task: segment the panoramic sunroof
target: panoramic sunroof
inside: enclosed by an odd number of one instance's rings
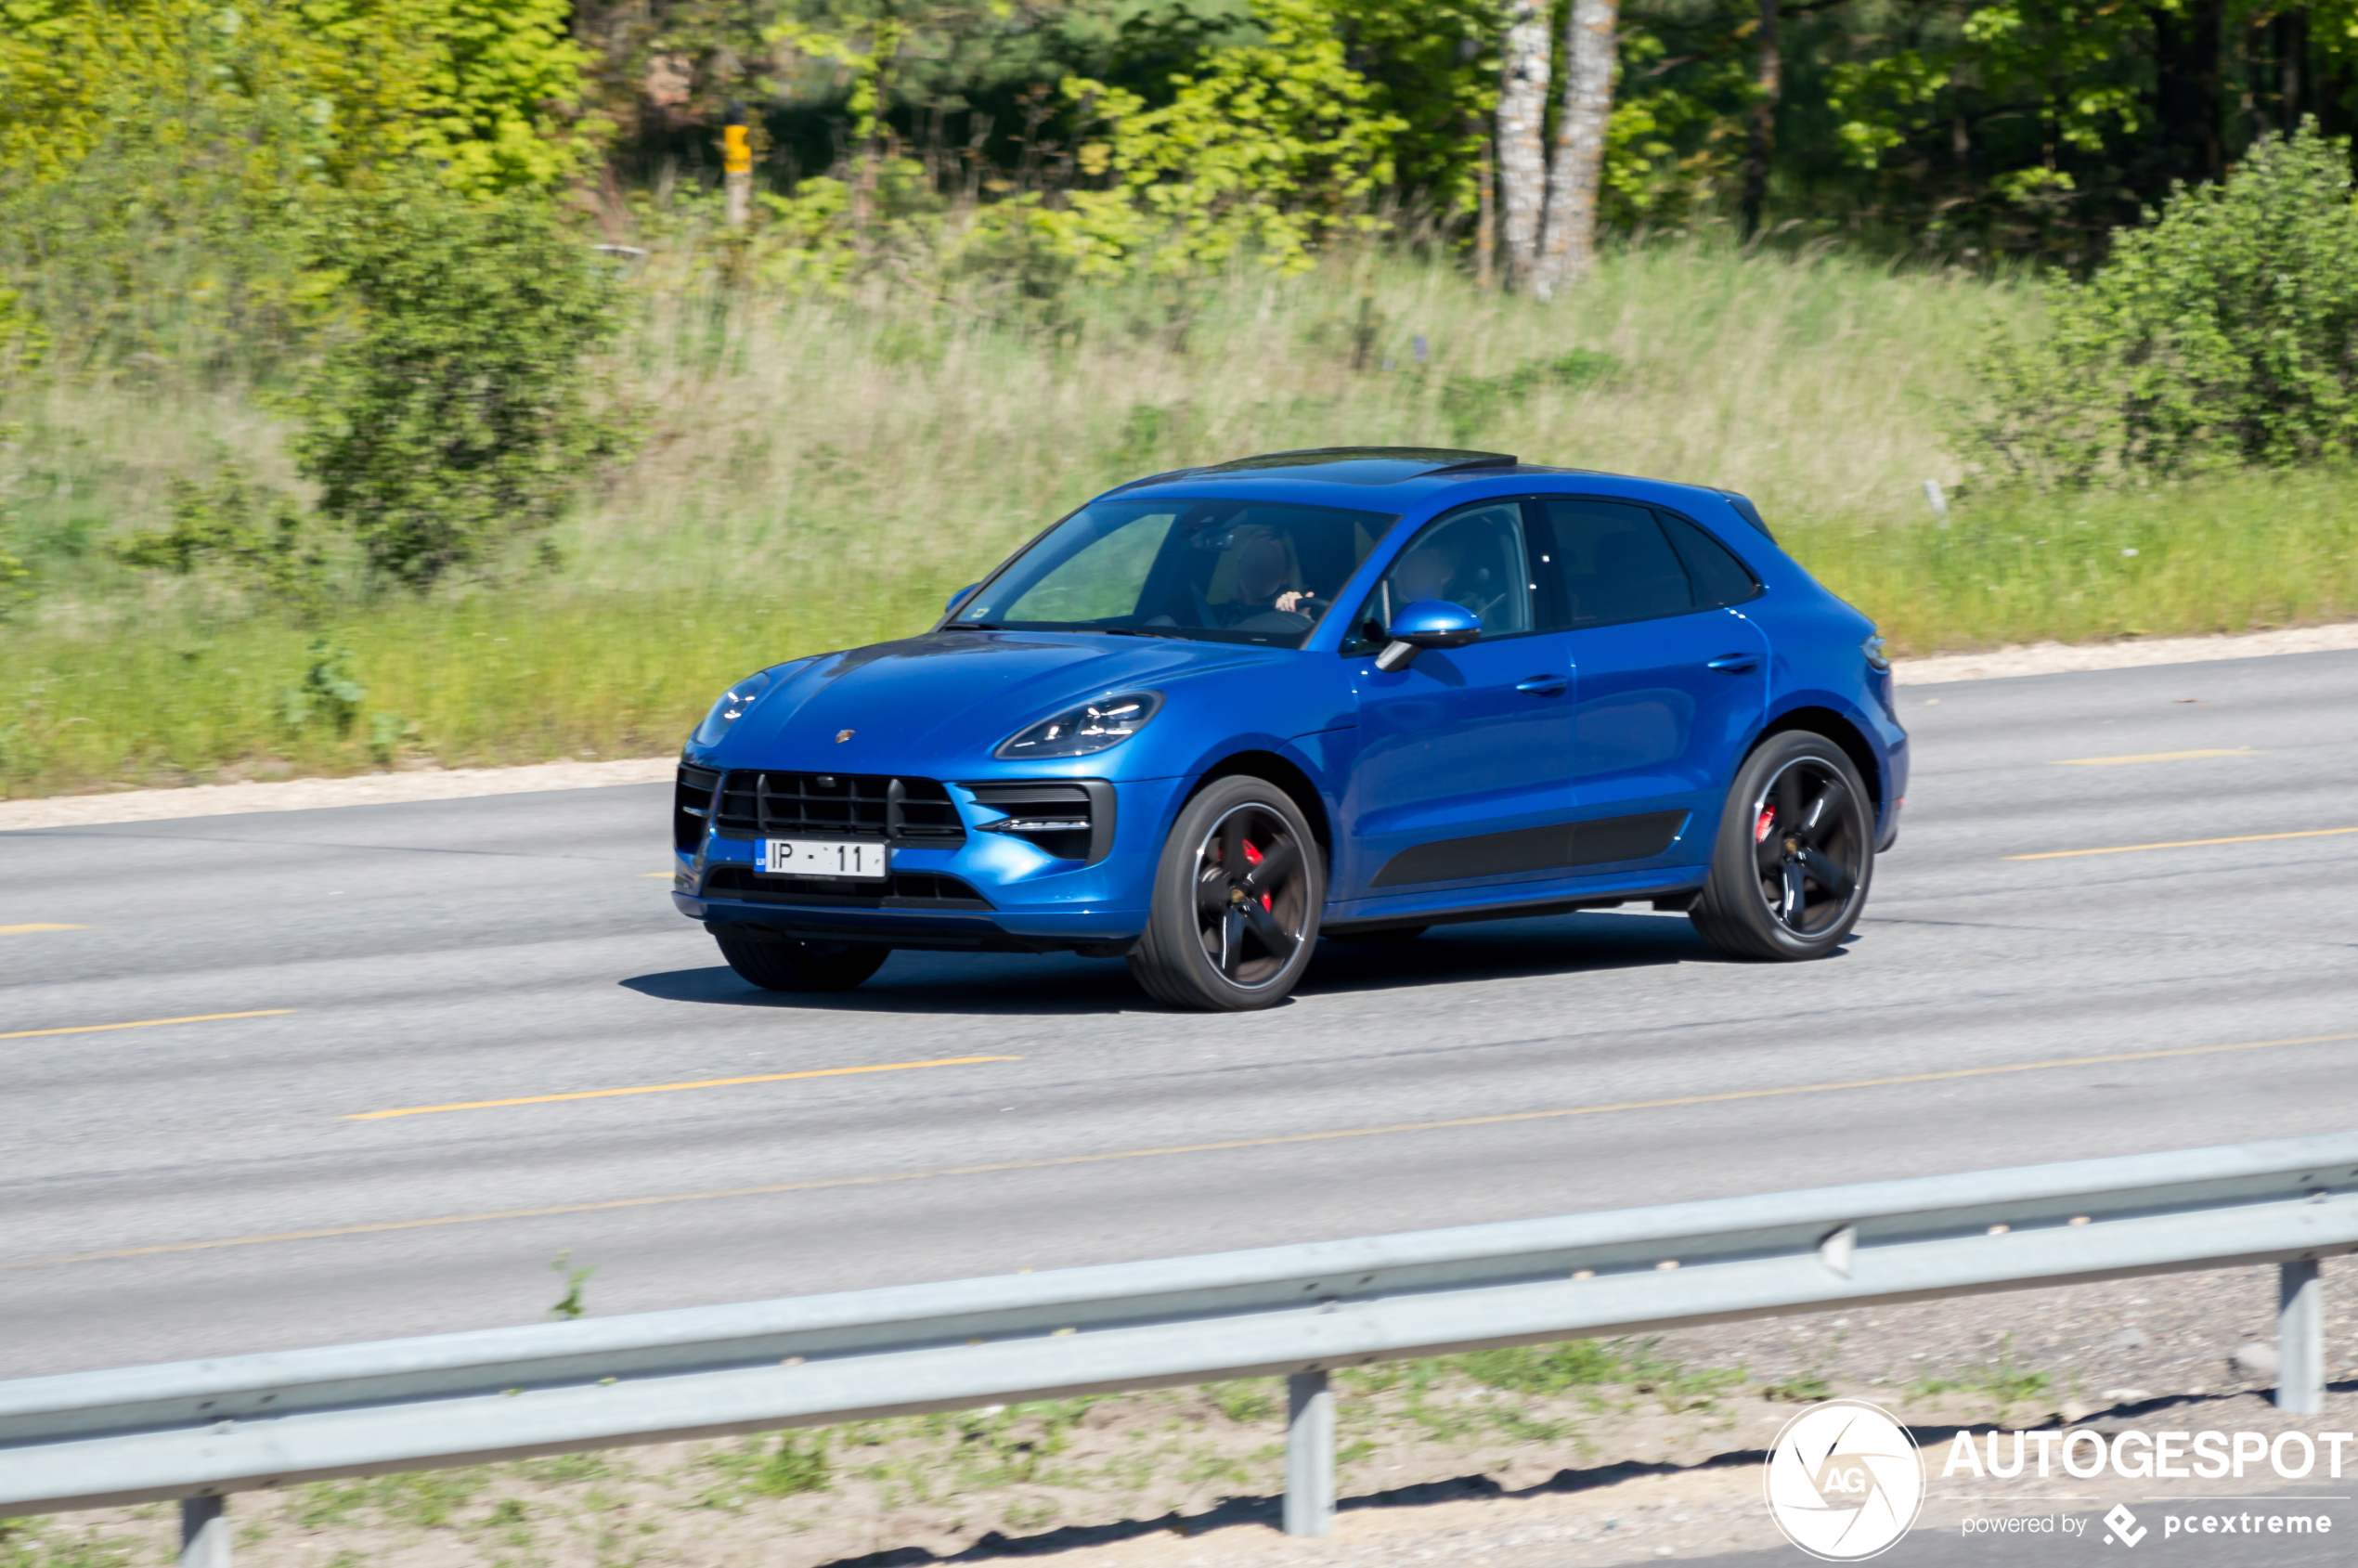
[[[1516,466],[1518,460],[1511,454],[1441,448],[1394,447],[1334,447],[1274,453],[1237,460],[1193,471],[1198,474],[1240,473],[1276,470],[1317,470],[1302,475],[1328,482],[1359,485],[1386,485],[1433,473],[1465,469],[1507,468]]]

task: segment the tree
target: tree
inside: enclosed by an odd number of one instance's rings
[[[1068,78],[1063,90],[1087,115],[1111,125],[1108,138],[1084,142],[1076,153],[1081,170],[1105,178],[1108,188],[1071,191],[1063,209],[1027,205],[1033,222],[1097,271],[1145,263],[1170,274],[1222,264],[1240,250],[1289,271],[1309,266],[1314,245],[1337,232],[1371,226],[1367,200],[1392,177],[1391,146],[1407,124],[1375,106],[1372,86],[1349,68],[1330,15],[1315,0],[1256,0],[1254,13],[1267,32],[1264,43],[1230,45],[1210,52],[1198,71],[1173,78],[1175,97],[1163,107],[1148,108],[1139,95],[1095,82]]]
[[[563,512],[589,472],[624,446],[598,360],[618,330],[617,285],[589,249],[565,234],[549,202],[526,194],[470,201],[428,180],[412,178],[345,202],[323,247],[359,317],[297,400],[304,425],[293,445],[301,472],[320,485],[319,511],[350,530],[376,575],[421,590],[454,571],[489,564],[508,540],[545,530]]]
[[[1743,193],[1739,204],[1740,227],[1747,238],[1758,232],[1763,220],[1774,151],[1775,122],[1781,95],[1782,59],[1779,33],[1780,0],[1758,0],[1758,27],[1756,37],[1756,101],[1751,109]]]
[[[2282,465],[2358,455],[2358,213],[2352,210],[2349,144],[2322,136],[2311,122],[2287,141],[2264,137],[2225,183],[2180,189],[2156,223],[2120,235],[2110,260],[2083,285],[2066,287],[2054,301],[2048,332],[2027,343],[2002,339],[1980,367],[1992,390],[1991,406],[1974,430],[1977,443],[2023,477],[2077,485],[2127,473],[2173,474],[2235,463]]]
[[[1565,94],[1548,191],[1545,241],[1533,289],[1541,300],[1550,298],[1556,287],[1579,283],[1593,266],[1599,198],[1617,66],[1616,30],[1619,0],[1572,0],[1567,28]]]
[[[1547,163],[1543,132],[1550,74],[1548,8],[1538,0],[1509,0],[1501,51],[1501,83],[1498,97],[1496,149],[1502,227],[1510,286],[1529,288],[1536,266],[1547,193]]]

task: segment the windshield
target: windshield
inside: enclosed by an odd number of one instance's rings
[[[971,598],[950,625],[1031,630],[1095,630],[1299,648],[1395,517],[1377,512],[1247,500],[1197,500],[1166,499],[1102,500],[1074,514],[1004,568]]]

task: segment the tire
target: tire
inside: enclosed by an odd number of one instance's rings
[[[856,988],[875,973],[889,954],[889,948],[859,944],[766,940],[716,933],[716,940],[727,964],[742,978],[763,989],[791,992],[841,991]]]
[[[1198,1011],[1245,1011],[1272,1006],[1289,994],[1313,956],[1325,892],[1323,857],[1301,810],[1285,791],[1257,777],[1235,776],[1213,781],[1181,810],[1160,859],[1147,927],[1129,957],[1132,973],[1148,995],[1167,1005]],[[1243,876],[1231,875],[1226,867],[1242,862]]]
[[[1853,929],[1868,896],[1873,867],[1874,815],[1864,784],[1846,751],[1823,735],[1790,731],[1765,740],[1739,768],[1718,828],[1707,883],[1690,911],[1691,921],[1706,941],[1725,956],[1747,960],[1796,961],[1820,958],[1834,951]]]
[[[1408,926],[1367,930],[1325,933],[1329,940],[1347,942],[1375,944],[1396,944],[1415,940],[1430,929],[1430,926]]]

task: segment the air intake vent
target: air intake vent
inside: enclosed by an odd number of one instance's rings
[[[717,825],[735,836],[849,837],[875,837],[911,846],[952,847],[965,843],[965,830],[946,789],[935,780],[865,775],[740,770],[729,771],[718,799]]]
[[[795,878],[792,882],[759,875],[749,866],[732,863],[711,867],[704,883],[703,897],[725,901],[804,907],[890,910],[987,911],[991,907],[972,887],[958,878],[926,873],[895,873],[883,884],[844,879]]]
[[[693,854],[701,845],[710,814],[713,795],[722,777],[719,771],[682,765],[678,771],[675,794],[675,846],[682,852]]]
[[[985,831],[1004,834],[1029,843],[1059,859],[1093,863],[1104,858],[1111,848],[1115,823],[1115,800],[1112,785],[1101,781],[1045,781],[1035,783],[997,783],[965,784],[982,807],[1004,814],[998,820],[977,824]]]

